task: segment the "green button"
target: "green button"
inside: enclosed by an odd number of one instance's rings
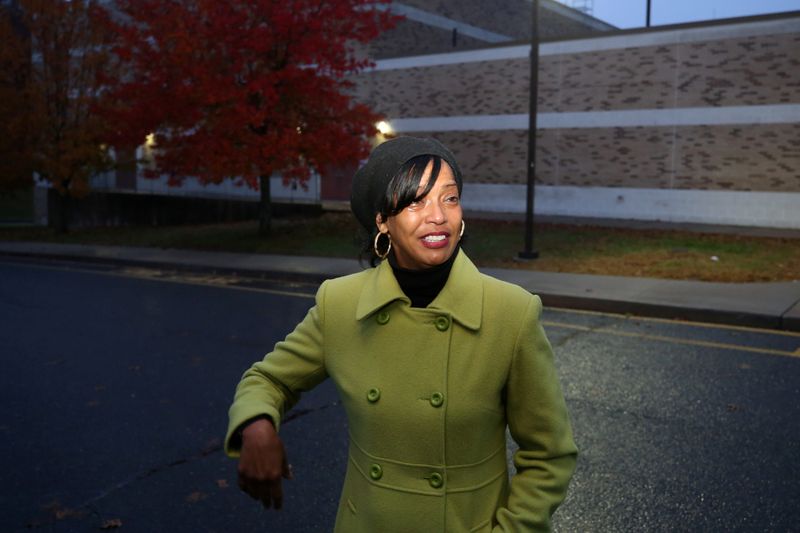
[[[450,320],[445,316],[440,316],[435,319],[435,325],[438,330],[442,332],[448,329],[450,324]]]
[[[389,320],[390,316],[388,312],[388,311],[383,310],[385,311],[381,311],[377,314],[376,319],[377,323],[381,325],[385,325]]]
[[[369,402],[374,403],[378,401],[380,397],[380,390],[377,388],[371,388],[368,392],[367,394],[367,398]]]
[[[429,402],[430,400],[430,404],[434,407],[440,407],[444,402],[444,396],[442,393],[438,392],[434,392],[431,396]]]
[[[434,472],[428,478],[430,486],[434,488],[440,488],[444,485],[444,480],[441,474]]]
[[[382,476],[382,467],[378,464],[372,464],[370,467],[370,474],[369,472],[370,477],[374,480],[379,480]]]

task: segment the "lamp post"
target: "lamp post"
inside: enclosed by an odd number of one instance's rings
[[[651,8],[652,0],[647,0],[646,6],[646,27],[650,28],[651,24]]]
[[[536,172],[536,137],[537,127],[538,81],[539,37],[538,31],[539,11],[539,0],[532,0],[532,23],[530,65],[529,116],[529,126],[527,174],[526,216],[525,247],[518,255],[519,259],[530,260],[538,258],[538,251],[534,250],[533,240],[534,222],[534,191]]]

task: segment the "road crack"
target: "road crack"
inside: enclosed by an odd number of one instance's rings
[[[118,491],[156,475],[177,467],[202,460],[212,455],[223,451],[223,440],[216,438],[210,441],[196,453],[161,464],[140,472],[112,485],[101,492],[77,505],[71,507],[63,506],[54,501],[43,509],[47,516],[41,516],[29,521],[20,531],[40,528],[50,526],[54,523],[69,519],[81,519],[90,516],[100,519],[100,513],[96,506],[98,502]],[[294,409],[282,420],[283,426],[306,416],[339,405],[338,400],[330,403],[307,409]]]

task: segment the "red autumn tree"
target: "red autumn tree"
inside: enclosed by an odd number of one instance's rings
[[[102,142],[105,124],[93,111],[101,91],[99,76],[101,71],[108,75],[112,66],[107,52],[110,42],[106,28],[95,23],[94,12],[102,8],[98,0],[18,0],[5,4],[0,11],[0,64],[2,71],[0,82],[0,120],[3,130],[0,143],[0,190],[30,185],[34,173],[41,179],[48,181],[59,194],[59,216],[50,222],[60,231],[67,231],[69,198],[86,195],[91,175],[106,168],[108,161]]]
[[[149,0],[116,0],[117,14],[106,23],[119,37],[114,51],[129,70],[120,80],[109,80],[114,106],[105,109],[110,122],[118,127],[112,140],[116,146],[140,144],[148,133],[155,132],[154,166],[145,175],[169,175],[170,185],[178,185],[189,176],[207,185],[229,180],[261,190],[261,232],[268,233],[270,221],[269,177],[275,175],[304,184],[313,170],[323,176],[333,167],[354,164],[367,155],[377,115],[349,97],[347,75],[369,66],[368,60],[357,52],[359,44],[368,42],[394,23],[394,17],[375,6],[389,0]]]

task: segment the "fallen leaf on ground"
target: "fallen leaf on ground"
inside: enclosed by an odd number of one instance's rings
[[[80,517],[83,513],[67,507],[62,506],[62,504],[56,500],[45,505],[44,508],[47,512],[51,513],[57,520],[61,520],[72,517]]]
[[[219,488],[228,488],[229,486],[228,481],[225,479],[220,479],[216,481]]]
[[[207,441],[201,450],[201,454],[204,456],[217,451],[222,448],[222,443],[221,439],[217,438],[213,438]]]
[[[106,520],[101,524],[100,529],[106,530],[110,529],[114,529],[122,527],[122,521],[119,519],[110,519]]]
[[[190,495],[186,497],[186,501],[190,503],[196,503],[207,498],[209,496],[208,495],[202,492],[197,491],[190,494]]]

